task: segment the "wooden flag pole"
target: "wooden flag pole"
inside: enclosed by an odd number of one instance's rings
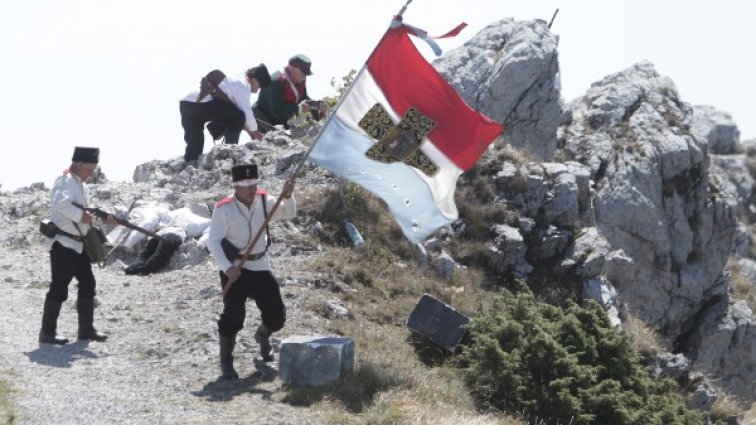
[[[319,132],[314,140],[297,165],[295,169],[284,185],[289,184],[293,185],[306,160],[321,137],[323,129],[327,128],[333,117],[339,109],[344,101],[349,95],[354,85],[350,85],[345,92]],[[252,240],[236,267],[240,270],[251,254],[251,252],[282,201],[283,198],[279,196]],[[229,280],[222,289],[222,294],[224,298],[230,290],[235,281]],[[367,64],[365,63],[352,81],[357,81],[367,68]],[[397,16],[401,16],[406,10],[412,0],[407,0],[406,4],[403,6]]]
[[[397,15],[398,16],[402,16],[403,14],[406,10],[408,6],[412,1],[413,0],[408,0],[404,6],[402,7],[400,11]]]

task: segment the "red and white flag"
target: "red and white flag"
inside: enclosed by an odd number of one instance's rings
[[[313,162],[362,186],[384,200],[408,239],[414,242],[421,242],[437,229],[456,220],[458,213],[454,200],[456,182],[461,173],[470,168],[490,144],[504,129],[501,125],[471,108],[422,56],[409,38],[410,34],[426,37],[415,28],[395,20],[352,83],[349,93],[327,123],[310,154]]]

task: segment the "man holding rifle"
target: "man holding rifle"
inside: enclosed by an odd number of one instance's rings
[[[78,282],[77,310],[78,314],[78,338],[84,340],[105,341],[108,337],[98,333],[93,325],[95,287],[96,283],[92,270],[90,260],[83,248],[83,235],[87,234],[96,217],[73,204],[77,203],[85,206],[90,203],[84,184],[97,168],[99,157],[99,148],[75,147],[71,166],[55,182],[51,192],[50,210],[51,220],[62,232],[46,240],[45,247],[50,253],[51,270],[52,280],[45,298],[39,343],[66,344],[69,340],[56,337],[57,320],[63,303],[68,297],[68,285],[75,276]],[[109,214],[105,221],[110,225],[115,225],[115,218]]]
[[[258,168],[256,164],[243,164],[232,167],[233,196],[226,197],[217,202],[212,215],[207,246],[219,266],[221,285],[224,289],[223,311],[218,322],[220,345],[220,365],[223,379],[239,379],[233,365],[233,352],[237,333],[242,329],[246,314],[245,305],[247,298],[252,298],[261,312],[261,322],[255,334],[255,338],[259,345],[262,359],[267,362],[273,361],[269,339],[272,333],[281,329],[285,321],[285,309],[277,281],[271,272],[266,253],[270,241],[267,232],[250,247],[255,237],[267,223],[266,218],[270,207],[271,220],[284,220],[293,218],[296,214],[296,206],[292,196],[294,185],[293,180],[287,180],[282,190],[280,202],[262,190],[258,190]],[[243,255],[247,253],[245,262],[241,263]]]

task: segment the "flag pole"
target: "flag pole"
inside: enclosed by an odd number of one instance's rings
[[[397,15],[398,16],[402,16],[403,14],[406,10],[409,5],[412,1],[413,0],[408,0]]]
[[[307,159],[321,137],[324,129],[327,127],[352,90],[354,84],[350,84],[346,91],[342,96],[313,141],[296,167],[284,184],[293,184]],[[251,254],[251,252],[278,208],[283,199],[279,196],[252,240],[241,258],[239,263],[236,267],[240,270]],[[229,280],[222,289],[222,295],[225,297],[235,281]],[[357,81],[364,72],[367,66],[367,60],[365,62],[351,82]],[[412,0],[408,0],[396,16],[401,17]]]

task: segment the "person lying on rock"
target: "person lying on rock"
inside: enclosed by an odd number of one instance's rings
[[[221,287],[230,285],[223,299],[223,311],[217,323],[220,343],[220,366],[223,380],[239,379],[233,365],[233,352],[237,333],[242,329],[246,314],[245,304],[248,298],[253,299],[261,312],[261,322],[254,336],[259,345],[262,361],[269,362],[273,360],[272,347],[269,339],[272,333],[283,328],[286,317],[285,310],[277,280],[270,271],[270,265],[266,254],[270,239],[267,229],[252,248],[246,262],[242,266],[240,258],[247,250],[255,236],[265,223],[265,217],[278,200],[258,188],[258,168],[256,164],[243,164],[232,167],[233,196],[226,197],[217,202],[212,215],[207,247],[218,265]],[[282,201],[272,216],[271,220],[287,220],[296,216],[296,205],[292,196],[294,185],[293,181],[286,181],[281,193]]]
[[[206,239],[211,220],[196,214],[190,209],[185,207],[170,211],[161,211],[156,209],[148,210],[143,220],[138,226],[146,230],[157,233],[160,238],[150,238],[139,252],[136,261],[124,269],[126,275],[146,275],[157,272],[167,265],[173,255],[188,238],[194,238],[202,236]],[[132,232],[124,243],[125,247],[132,248],[147,236],[140,232]]]

